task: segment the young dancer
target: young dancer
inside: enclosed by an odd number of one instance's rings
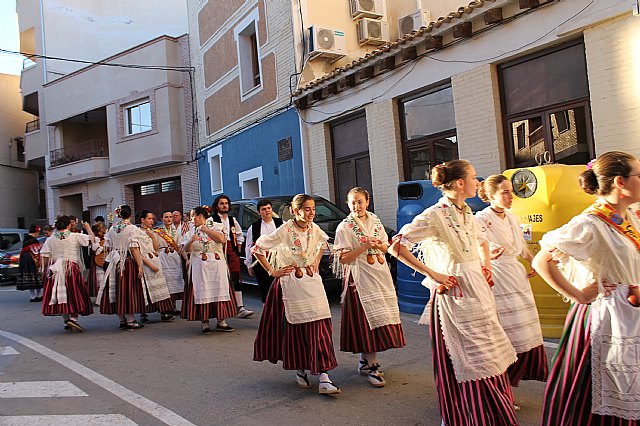
[[[338,225],[334,245],[337,276],[343,277],[342,317],[341,328],[341,351],[359,353],[360,357],[358,370],[360,374],[366,374],[370,384],[375,387],[383,387],[386,382],[378,360],[377,353],[388,349],[404,347],[405,343],[393,280],[385,256],[388,249],[388,237],[383,225],[377,216],[367,210],[370,200],[369,193],[363,188],[357,187],[349,190],[347,203],[351,212],[345,220]]]
[[[640,321],[638,284],[640,280],[640,224],[637,213],[629,207],[640,200],[640,161],[631,155],[623,152],[607,152],[598,157],[579,177],[581,186],[586,193],[599,196],[594,204],[560,228],[544,235],[540,242],[541,249],[533,261],[533,267],[548,284],[572,302],[546,387],[541,425],[640,425],[640,381],[638,381]]]
[[[477,222],[465,200],[476,195],[479,184],[473,167],[467,160],[454,160],[434,167],[431,176],[433,185],[441,189],[444,195],[435,205],[428,208],[400,230],[389,250],[402,261],[427,277],[424,283],[430,285],[431,299],[425,310],[424,319],[430,318],[433,363],[443,425],[467,425],[472,424],[517,425],[512,393],[506,373],[507,368],[516,361],[516,353],[499,322],[494,298],[490,290],[491,272],[488,245],[483,241]],[[419,260],[409,250],[418,244]]]
[[[519,222],[515,215],[509,211],[513,201],[513,188],[509,179],[502,175],[492,175],[483,181],[479,191],[480,198],[486,202],[490,202],[490,206],[475,215],[478,220],[494,253],[491,261],[494,285],[493,290],[500,321],[518,355],[518,361],[510,366],[507,372],[511,385],[517,387],[520,380],[530,380],[547,381],[548,369],[542,333],[533,293],[528,279],[536,274],[534,269],[528,274],[517,258],[522,257],[530,263],[534,256],[528,251]]]
[[[254,245],[253,254],[268,273],[276,279],[270,289],[264,308],[254,346],[254,361],[282,362],[284,370],[297,370],[296,379],[298,386],[305,389],[311,387],[307,371],[314,375],[319,374],[319,394],[340,394],[340,388],[331,381],[327,372],[337,366],[332,339],[331,313],[321,277],[318,273],[318,268],[328,237],[313,221],[315,214],[315,201],[309,195],[299,194],[292,199],[291,208],[294,218],[286,222],[273,233],[260,236]]]

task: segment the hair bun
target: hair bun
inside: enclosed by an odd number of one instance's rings
[[[588,169],[584,171],[579,175],[579,181],[580,185],[584,192],[590,195],[594,195],[594,194],[598,193],[599,185],[597,177],[595,173],[592,169]]]
[[[443,164],[438,164],[432,168],[431,173],[431,177],[432,183],[435,187],[439,187],[443,185],[446,181],[446,166]]]

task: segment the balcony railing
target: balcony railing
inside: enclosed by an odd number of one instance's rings
[[[35,132],[36,131],[40,130],[40,120],[38,119],[33,120],[33,121],[26,123],[25,133]]]
[[[81,143],[72,145],[51,151],[50,155],[51,165],[52,167],[70,163],[94,157],[108,157],[108,141],[105,139],[92,139]]]

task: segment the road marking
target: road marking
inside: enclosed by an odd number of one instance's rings
[[[25,337],[6,331],[0,330],[0,335],[8,339],[12,340],[29,348],[58,363],[83,377],[130,404],[169,425],[195,425],[172,411],[130,390],[108,378],[73,360],[38,343]]]
[[[96,415],[51,415],[17,416],[0,416],[0,425],[5,426],[29,426],[33,425],[62,426],[83,426],[87,425],[98,426],[134,426],[137,424],[123,415],[111,414],[100,414]]]
[[[10,346],[6,346],[8,347],[0,347],[0,355],[16,355],[20,353],[12,347]]]
[[[30,382],[14,382],[0,383],[0,398],[27,398],[50,397],[70,397],[87,396],[89,395],[68,381],[32,381]]]

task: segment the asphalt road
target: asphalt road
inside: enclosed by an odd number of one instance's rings
[[[41,304],[28,302],[29,294],[8,286],[0,287],[0,425],[55,424],[130,425],[185,424],[208,425],[279,425],[294,424],[317,425],[441,425],[434,385],[428,328],[417,324],[418,315],[401,314],[407,342],[406,348],[381,353],[380,358],[388,384],[383,388],[373,388],[357,372],[357,355],[337,352],[338,366],[331,374],[331,379],[342,388],[342,394],[334,397],[317,394],[317,378],[312,378],[313,388],[306,390],[299,389],[295,382],[295,373],[283,370],[280,365],[252,362],[252,349],[262,307],[256,287],[245,291],[245,304],[257,312],[252,318],[228,320],[236,332],[202,335],[198,323],[179,320],[169,323],[160,323],[158,314],[151,314],[152,323],[141,330],[126,332],[119,330],[117,317],[97,314],[80,318],[86,333],[66,334],[61,318],[41,316]],[[522,425],[538,425],[544,384],[524,381],[515,391],[516,400],[522,407],[518,417]],[[339,348],[340,307],[337,292],[330,293],[333,315],[335,347]],[[551,358],[553,350],[549,348],[546,355]]]

